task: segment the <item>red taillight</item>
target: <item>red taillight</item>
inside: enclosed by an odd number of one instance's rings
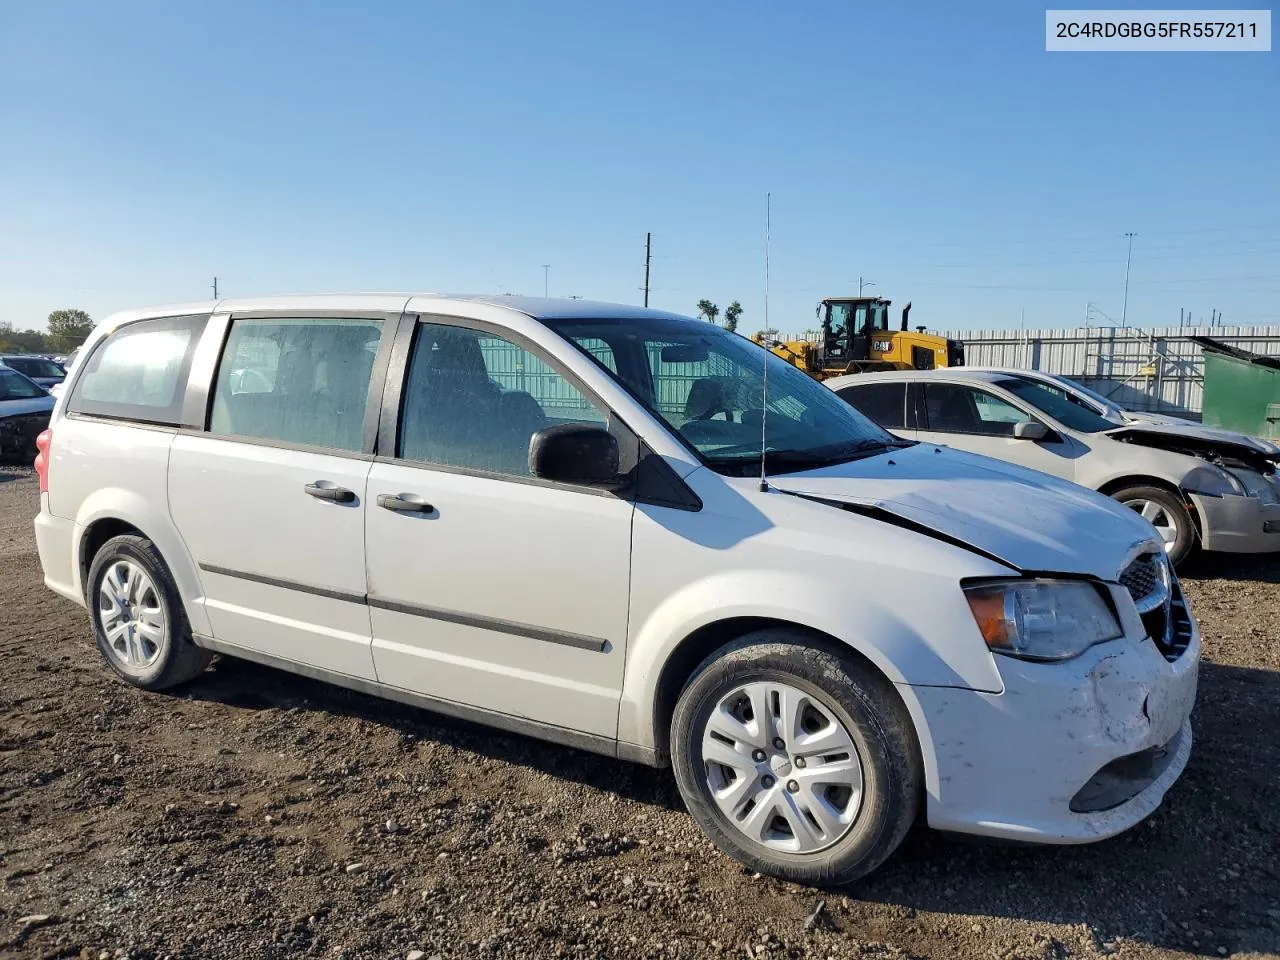
[[[48,483],[49,449],[52,437],[52,428],[46,428],[36,438],[37,455],[34,461],[34,466],[39,478],[39,489],[41,493],[47,493],[49,488]]]

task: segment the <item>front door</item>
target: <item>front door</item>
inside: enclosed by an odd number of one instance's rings
[[[615,737],[625,654],[633,503],[611,494],[531,478],[527,462],[530,437],[539,429],[561,423],[609,424],[609,411],[532,347],[491,330],[434,318],[417,324],[405,368],[402,398],[397,429],[383,432],[384,454],[371,469],[367,491],[368,594],[376,671],[381,682],[432,697],[606,737]]]
[[[1014,438],[1014,427],[1018,422],[1039,419],[1030,412],[991,392],[970,385],[944,382],[926,382],[918,384],[923,400],[916,405],[918,429],[912,436],[926,442],[949,446],[1027,467],[1074,481],[1076,458],[1084,449],[1073,440],[1051,430],[1048,438],[1038,441]]]
[[[387,321],[375,318],[233,318],[214,384],[208,433],[178,435],[171,447],[168,496],[174,522],[199,566],[210,625],[216,639],[271,656],[359,678],[374,679],[368,609],[365,603],[365,491],[376,410],[366,427],[371,379]]]

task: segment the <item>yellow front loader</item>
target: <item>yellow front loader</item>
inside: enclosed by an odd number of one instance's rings
[[[926,332],[922,326],[913,331],[908,328],[909,302],[902,310],[900,330],[890,330],[888,317],[891,301],[877,297],[824,298],[817,307],[820,325],[818,341],[778,341],[757,333],[753,339],[794,365],[818,379],[868,371],[962,366],[964,362],[964,343]]]

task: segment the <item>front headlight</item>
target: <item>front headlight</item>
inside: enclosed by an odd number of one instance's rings
[[[1215,465],[1206,463],[1195,467],[1184,477],[1181,487],[1188,492],[1217,497],[1227,495],[1243,496],[1247,493],[1243,484],[1227,471]]]
[[[1123,631],[1100,586],[1087,581],[1008,580],[971,585],[964,588],[969,605],[983,638],[992,651],[1028,660],[1041,661],[1065,660],[1079,655],[1092,646],[1122,636]]]

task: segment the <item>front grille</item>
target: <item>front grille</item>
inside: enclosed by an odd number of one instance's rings
[[[1161,653],[1170,662],[1174,662],[1185,652],[1190,643],[1192,635],[1192,622],[1185,598],[1176,584],[1172,587],[1170,602],[1167,606],[1163,604],[1142,614],[1141,618],[1145,628]]]
[[[1119,577],[1119,583],[1128,590],[1140,613],[1145,613],[1153,609],[1163,606],[1167,589],[1167,561],[1162,554],[1152,553],[1140,557],[1133,561]]]
[[[1171,662],[1176,661],[1190,644],[1193,629],[1191,617],[1184,597],[1164,551],[1153,551],[1137,558],[1120,574],[1119,581],[1130,593],[1147,633],[1165,658]]]

